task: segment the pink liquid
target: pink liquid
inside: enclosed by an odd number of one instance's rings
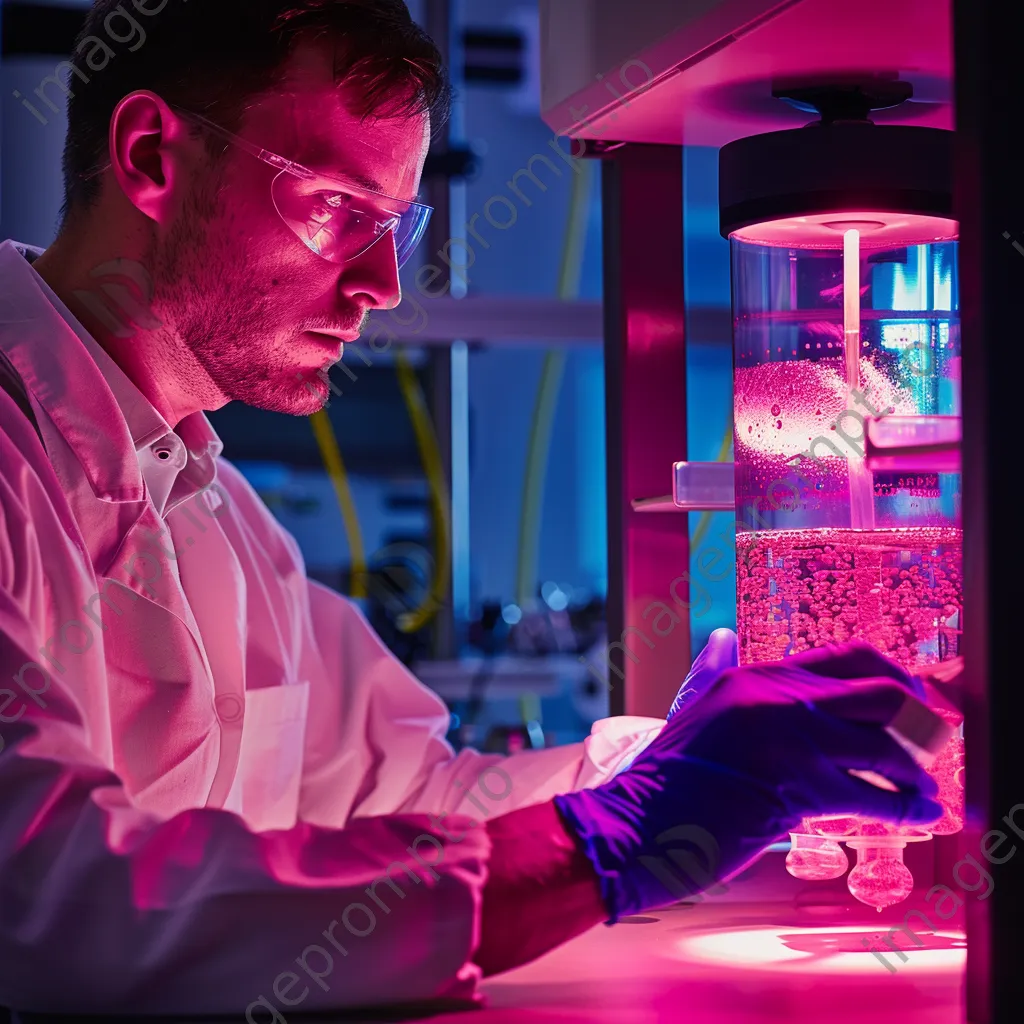
[[[863,849],[858,851],[858,863],[850,872],[847,882],[849,890],[859,901],[880,910],[905,900],[913,890],[913,876],[903,862],[901,849]]]
[[[928,826],[928,830],[934,835],[945,835],[957,833],[964,827],[964,744],[962,736],[958,733],[953,735],[932,764],[930,773],[939,785],[938,799],[945,812],[939,822]],[[953,725],[959,725],[963,717],[955,712],[939,710],[940,714]]]
[[[958,655],[962,584],[962,530],[952,527],[916,527],[869,531],[830,528],[737,534],[738,630],[741,664],[776,660],[798,651],[859,638],[910,670]],[[858,900],[879,909],[904,900],[914,884],[898,850],[861,850],[847,885]],[[939,783],[944,816],[935,828],[936,834],[948,834],[962,829],[962,742],[954,737],[933,766],[932,773]],[[805,833],[841,840],[853,836],[920,834],[919,828],[853,817],[805,820],[802,827]],[[825,877],[828,867],[813,850],[808,857],[794,858],[793,874]]]
[[[737,537],[737,567],[739,656],[741,664],[776,660],[799,651],[859,638],[910,670],[955,657],[958,653],[962,591],[962,530],[954,527],[918,527],[867,531],[830,528],[739,533]]]
[[[846,854],[838,843],[824,839],[798,836],[791,838],[791,848],[787,855],[785,863],[788,873],[797,878],[808,881],[823,881],[841,877],[849,867],[849,862]]]

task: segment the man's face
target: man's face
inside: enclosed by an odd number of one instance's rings
[[[323,407],[330,391],[323,372],[341,358],[342,341],[353,341],[365,325],[370,309],[394,307],[401,298],[394,242],[390,233],[348,263],[332,264],[310,250],[280,219],[270,192],[277,171],[234,145],[214,171],[201,167],[178,218],[158,244],[154,262],[155,306],[164,322],[192,352],[201,368],[226,399],[269,410],[305,416]],[[429,143],[428,117],[361,120],[348,112],[332,79],[330,50],[306,45],[295,52],[284,89],[261,97],[248,109],[238,134],[245,139],[334,179],[376,181],[380,191],[401,199],[415,199]]]

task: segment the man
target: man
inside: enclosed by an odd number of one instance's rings
[[[864,812],[910,822],[938,817],[929,780],[881,729],[911,686],[899,669],[861,649],[721,675],[735,657],[728,635],[709,655],[708,693],[669,722],[625,718],[598,723],[586,744],[502,758],[447,747],[445,707],[390,655],[351,603],[307,578],[296,546],[221,452],[204,412],[234,401],[300,416],[314,412],[328,396],[321,372],[357,337],[369,311],[400,301],[398,270],[422,233],[428,211],[415,202],[425,156],[448,96],[438,53],[398,0],[228,0],[132,4],[152,20],[145,46],[105,59],[98,49],[116,0],[96,0],[77,49],[93,71],[86,85],[73,78],[65,159],[66,201],[59,237],[44,254],[7,241],[0,248],[0,739],[0,1004],[40,1013],[243,1013],[256,1022],[298,1011],[439,999],[473,1000],[478,977],[520,964],[597,923],[679,898],[650,865],[651,850],[677,825],[697,837],[693,892],[733,874],[809,811]],[[134,326],[103,322],[93,296],[115,274]],[[890,794],[846,775],[845,768],[885,769],[900,789]],[[848,676],[884,678],[849,698]]]

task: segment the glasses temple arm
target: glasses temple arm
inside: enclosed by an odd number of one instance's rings
[[[172,106],[173,110],[185,120],[195,123],[228,142],[244,150],[264,163],[302,178],[310,178],[315,176],[304,167],[248,141],[234,134],[196,113]]]

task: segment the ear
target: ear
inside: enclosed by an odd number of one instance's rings
[[[171,220],[182,191],[194,173],[195,164],[201,159],[202,145],[190,137],[186,123],[172,111],[160,97],[150,91],[137,91],[123,98],[112,113],[109,131],[109,146],[111,169],[124,195],[142,213],[159,224],[166,224]]]

